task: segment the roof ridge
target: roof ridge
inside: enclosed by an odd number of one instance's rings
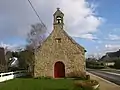
[[[81,50],[81,48],[86,49],[84,47],[79,44],[69,35],[68,34],[64,29],[63,31],[65,35],[66,33],[66,35],[72,42],[73,43],[77,45]]]

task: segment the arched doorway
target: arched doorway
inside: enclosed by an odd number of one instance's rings
[[[65,67],[64,63],[63,63],[59,61],[55,63],[54,68],[54,77],[56,78],[60,78],[65,77]]]

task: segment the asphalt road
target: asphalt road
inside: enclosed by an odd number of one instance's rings
[[[106,70],[108,69],[104,70],[101,71],[104,71],[111,72],[120,74],[120,69],[119,71],[114,69],[109,70],[111,69]]]
[[[107,72],[109,71],[105,72],[107,71],[97,70],[91,69],[89,70],[90,69],[87,70],[88,72],[103,78],[118,85],[120,85],[120,75],[116,75],[108,73]],[[114,73],[115,73],[115,72],[114,71]]]

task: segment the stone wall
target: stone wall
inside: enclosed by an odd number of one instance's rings
[[[38,48],[38,49],[35,53],[35,62],[34,73],[34,77],[47,76],[54,77],[54,64],[59,61],[62,61],[65,65],[65,76],[67,77],[71,77],[73,73],[77,73],[78,76],[82,76],[85,75],[85,55],[84,48],[80,46],[78,48],[78,45],[76,43],[72,42],[72,41],[67,35],[65,31],[60,28],[61,27],[57,25],[53,27],[55,28],[54,29],[48,38],[44,41],[42,46],[40,47],[42,48]]]

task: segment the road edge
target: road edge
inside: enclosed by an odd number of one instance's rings
[[[98,78],[104,81],[114,85],[120,87],[120,86],[114,83],[107,80],[103,78],[93,74],[88,72],[85,72],[88,74]]]

